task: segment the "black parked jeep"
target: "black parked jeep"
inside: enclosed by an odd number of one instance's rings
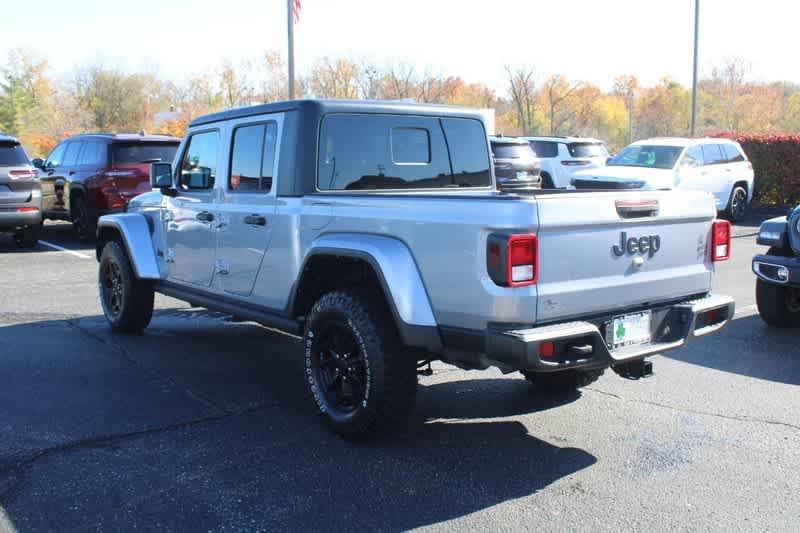
[[[797,206],[788,216],[775,218],[766,221],[761,225],[757,240],[758,244],[770,247],[766,254],[754,256],[752,265],[753,271],[757,275],[756,296],[759,313],[763,320],[769,325],[777,327],[800,327],[800,206]]]

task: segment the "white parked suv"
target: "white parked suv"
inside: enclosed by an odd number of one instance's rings
[[[605,165],[609,156],[607,149],[603,141],[591,138],[548,136],[521,137],[528,141],[534,151],[541,161],[541,178],[542,188],[565,188],[569,187],[574,173],[579,170],[597,168]]]
[[[682,189],[705,191],[714,194],[716,206],[729,220],[736,221],[743,219],[753,195],[753,168],[739,144],[731,140],[712,138],[689,139],[685,138],[655,138],[635,142],[625,148],[603,168],[579,171],[574,175],[572,183],[577,189],[638,189],[653,190]]]

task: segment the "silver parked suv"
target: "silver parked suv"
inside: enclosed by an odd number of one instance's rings
[[[32,165],[23,147],[16,138],[0,134],[0,233],[13,232],[16,244],[21,247],[32,247],[37,243],[42,223],[41,208],[41,189],[36,170]]]

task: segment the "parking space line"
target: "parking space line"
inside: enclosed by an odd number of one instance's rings
[[[56,250],[61,251],[80,258],[85,259],[92,259],[92,256],[63,247],[43,240],[39,240],[38,243],[42,245]]]

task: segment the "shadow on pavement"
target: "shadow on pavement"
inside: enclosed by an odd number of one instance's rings
[[[247,323],[231,323],[222,316],[196,310],[160,310],[144,336],[112,335],[101,316],[0,326],[0,404],[14,407],[0,410],[0,503],[11,523],[20,530],[59,529],[226,529],[403,530],[456,518],[533,493],[596,462],[596,457],[584,450],[552,444],[542,438],[562,442],[558,436],[533,437],[522,423],[503,418],[546,410],[578,399],[578,394],[552,397],[536,394],[523,379],[493,378],[435,382],[447,373],[427,379],[420,388],[415,415],[408,427],[380,440],[367,443],[348,443],[326,431],[306,395],[298,342]]]
[[[720,334],[692,342],[688,348],[665,353],[664,357],[723,371],[781,383],[800,385],[800,345],[799,341],[800,329],[777,329],[766,326],[757,314],[745,317],[737,318]],[[741,346],[741,350],[732,350],[731,346]]]
[[[73,251],[94,254],[95,246],[94,242],[88,243],[79,241],[75,235],[71,224],[64,222],[46,222],[40,235],[40,240],[46,241]],[[41,253],[53,253],[59,251],[41,244],[33,248],[27,249],[17,247],[11,234],[0,234],[0,253],[24,253],[28,254]]]

